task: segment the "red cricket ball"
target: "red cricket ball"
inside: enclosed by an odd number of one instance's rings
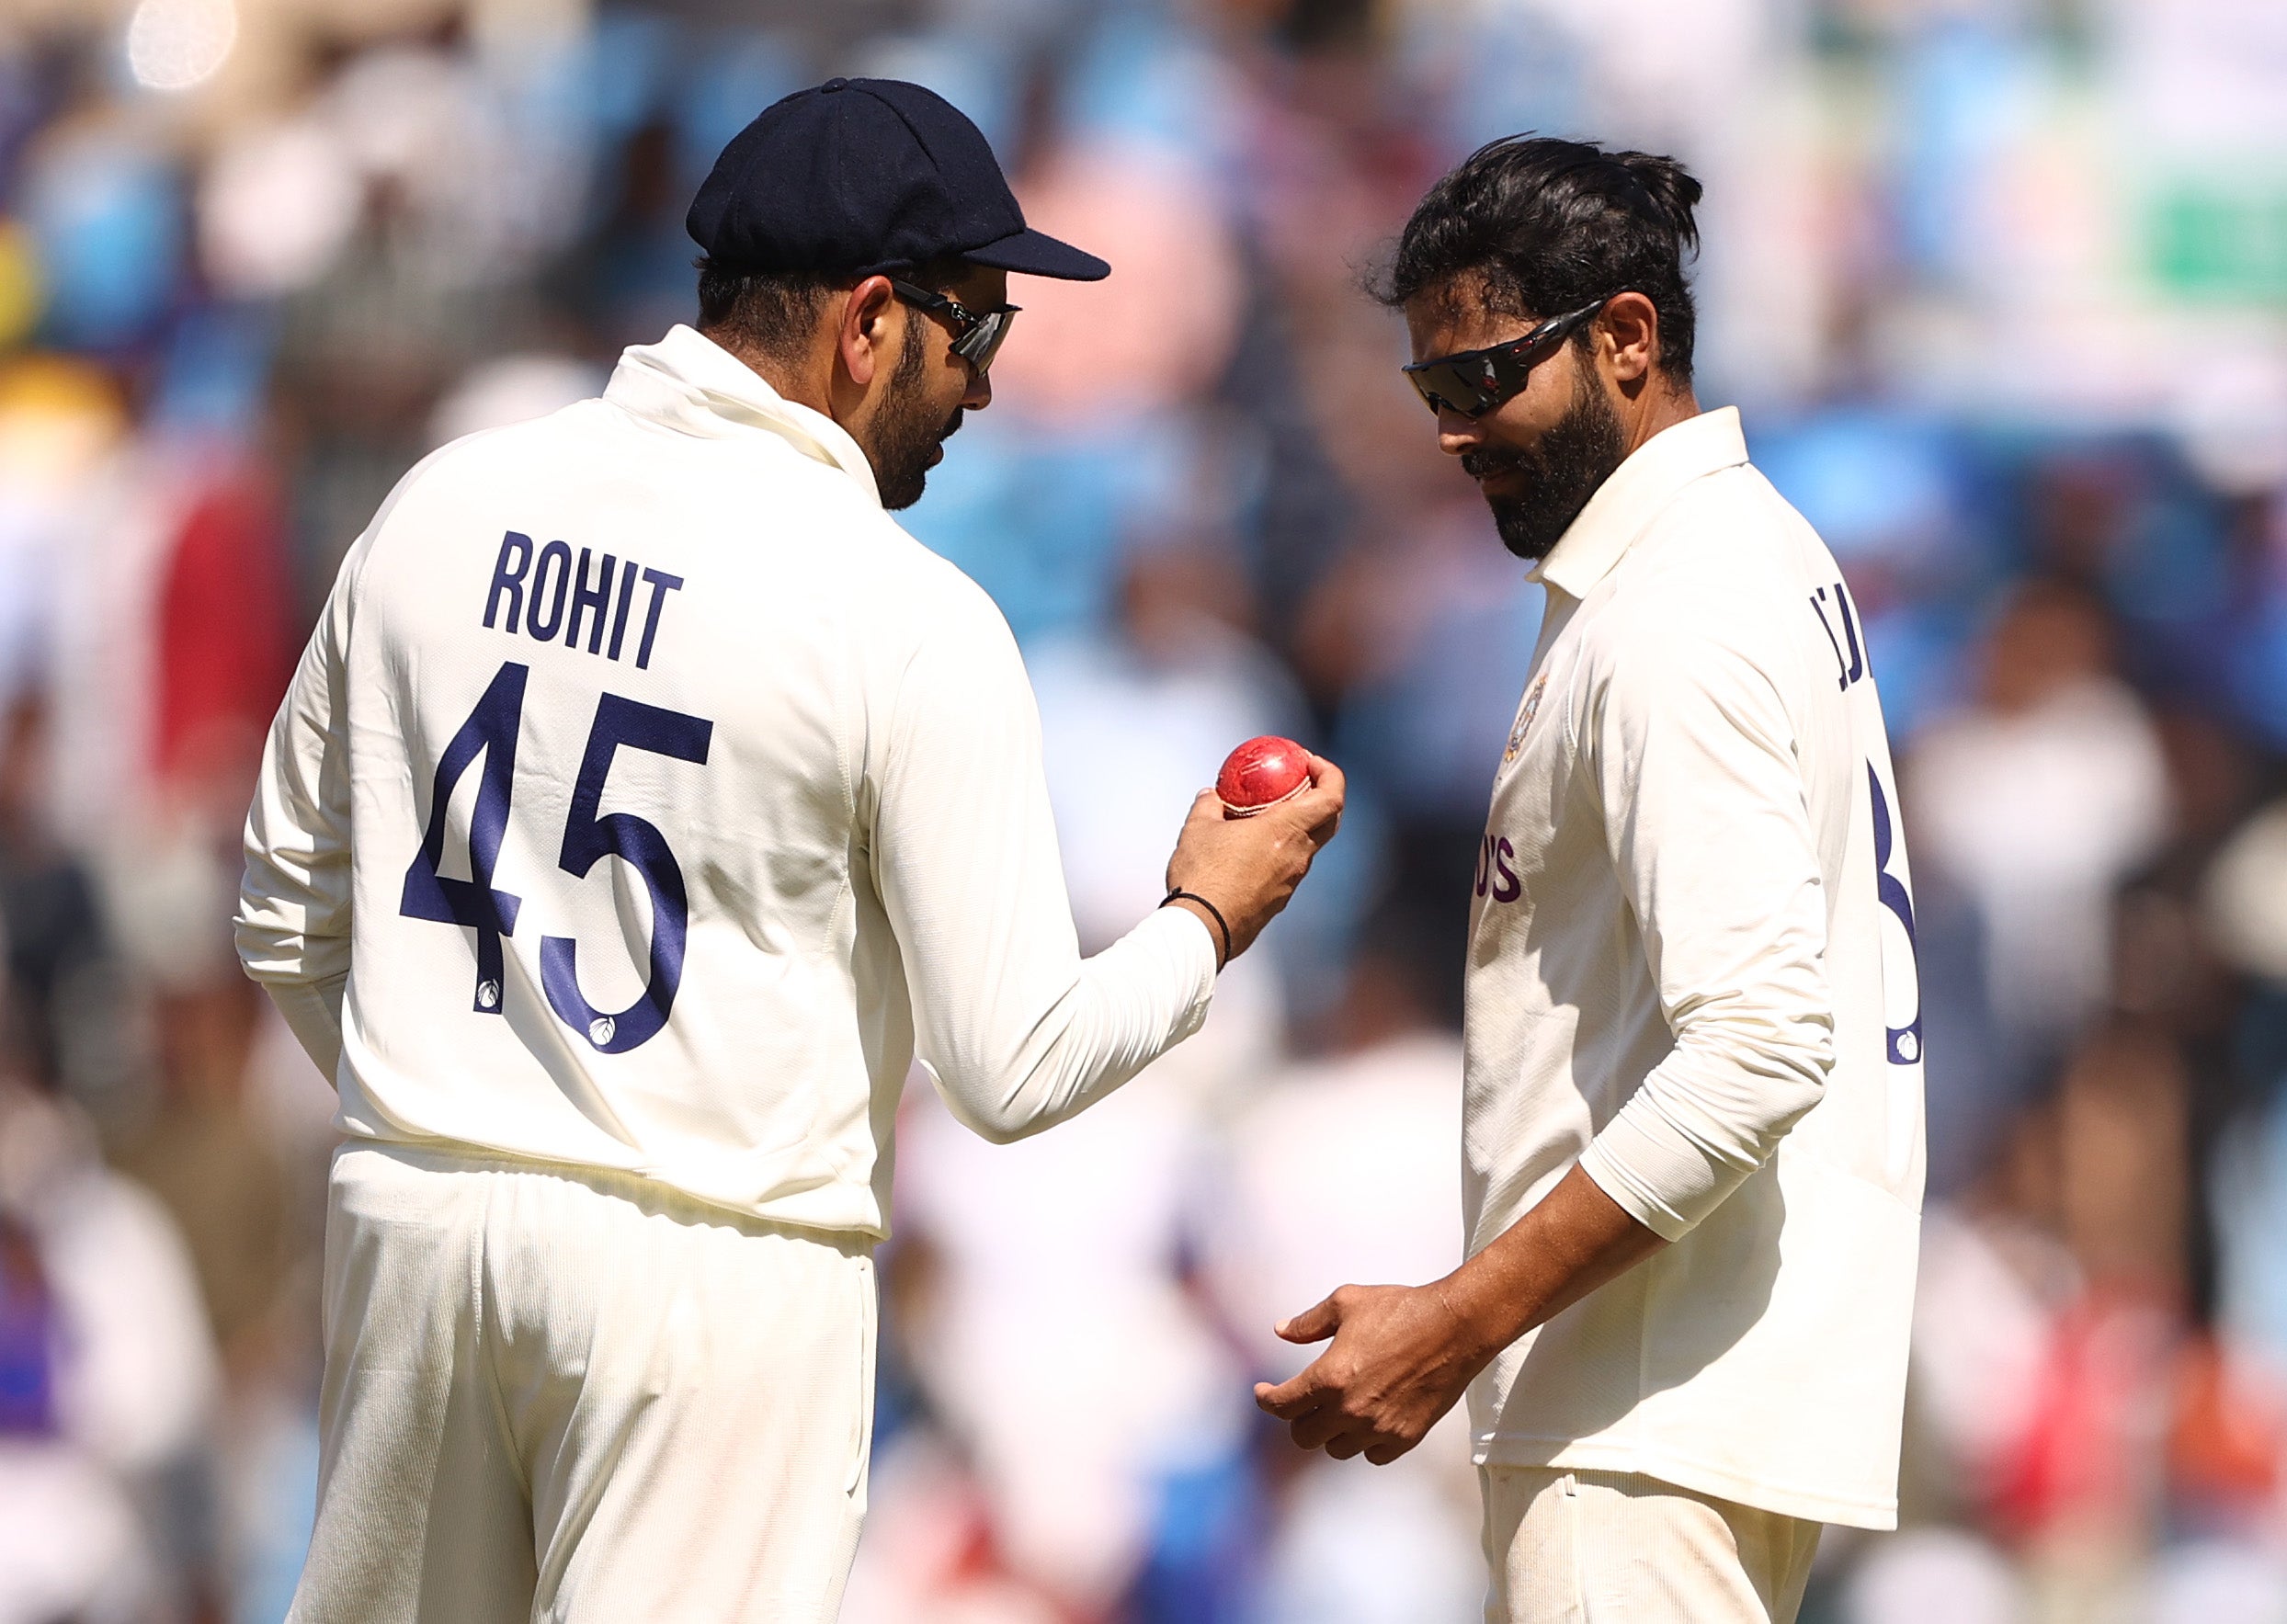
[[[1298,744],[1279,736],[1262,736],[1246,741],[1229,755],[1220,770],[1215,786],[1218,796],[1232,815],[1247,817],[1299,794],[1312,783],[1307,752]]]

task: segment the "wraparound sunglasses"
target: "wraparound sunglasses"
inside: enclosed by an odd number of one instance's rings
[[[985,312],[973,312],[949,297],[892,277],[891,285],[896,296],[911,305],[944,318],[955,329],[950,349],[972,366],[980,376],[986,373],[1021,307],[1007,305]]]
[[[1610,295],[1574,311],[1551,318],[1517,339],[1486,347],[1457,353],[1405,366],[1405,374],[1433,413],[1449,409],[1472,419],[1500,405],[1525,388],[1531,369],[1551,356],[1573,333],[1602,309]]]

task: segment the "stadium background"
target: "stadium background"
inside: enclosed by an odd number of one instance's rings
[[[340,554],[399,473],[435,443],[594,392],[615,353],[693,311],[683,204],[722,141],[781,92],[838,71],[919,78],[985,126],[1035,220],[1113,260],[1101,287],[1029,284],[993,411],[961,434],[910,526],[989,587],[1020,633],[1041,699],[1063,846],[1084,936],[1105,941],[1149,905],[1185,801],[1238,738],[1293,730],[1348,766],[1354,810],[1320,877],[1227,984],[1206,1035],[1071,1129],[1004,1151],[965,1137],[919,1089],[906,1107],[870,1525],[846,1616],[856,1624],[1436,1624],[1475,1617],[1474,1489],[1454,1426],[1385,1472],[1296,1456],[1250,1411],[1248,1379],[1295,1367],[1265,1327],[1344,1279],[1420,1279],[1455,1260],[1459,948],[1485,794],[1540,608],[1397,375],[1403,335],[1355,287],[1428,181],[1485,137],[1527,127],[1677,152],[1706,180],[1701,398],[1743,405],[1756,460],[1824,531],[1852,577],[1901,755],[1921,914],[1932,1174],[1900,1535],[1829,1534],[1805,1617],[1825,1621],[2287,1620],[2287,9],[2263,0],[710,0],[591,7],[583,0],[7,0],[0,8],[0,904],[7,993],[0,1057],[0,1622],[279,1619],[297,1567],[313,1487],[317,1225],[331,1096],[235,969],[226,935],[239,823],[261,731]]]

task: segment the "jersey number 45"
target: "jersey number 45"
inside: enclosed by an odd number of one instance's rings
[[[598,815],[604,785],[621,745],[702,766],[707,761],[713,725],[709,721],[607,693],[600,697],[571,801],[559,855],[560,869],[583,879],[607,856],[616,856],[633,867],[649,892],[653,918],[646,986],[635,1002],[619,1012],[597,1011],[579,990],[576,941],[565,937],[542,936],[540,957],[541,988],[553,1013],[601,1053],[625,1053],[656,1035],[666,1024],[681,978],[689,915],[682,870],[659,828],[632,812]],[[474,1011],[499,1016],[505,1005],[503,938],[515,935],[523,899],[495,888],[493,876],[510,812],[518,743],[529,667],[505,662],[444,750],[435,773],[424,840],[404,874],[401,914],[474,929],[476,936]],[[481,777],[469,827],[469,880],[446,878],[439,870],[454,789],[481,755]]]

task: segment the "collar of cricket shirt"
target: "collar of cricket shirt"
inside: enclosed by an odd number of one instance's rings
[[[739,428],[758,429],[778,436],[809,459],[843,470],[878,506],[879,494],[871,465],[850,435],[825,415],[784,398],[744,362],[689,326],[678,324],[658,343],[626,349],[605,392],[606,399],[686,432],[718,437]]]
[[[1630,455],[1598,490],[1530,576],[1581,600],[1608,574],[1655,517],[1688,484],[1707,474],[1748,461],[1737,408],[1725,407],[1695,415],[1660,431]]]

